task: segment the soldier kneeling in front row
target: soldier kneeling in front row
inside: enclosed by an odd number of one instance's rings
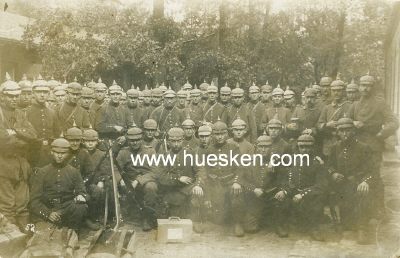
[[[48,221],[62,227],[66,227],[74,229],[79,229],[86,216],[88,211],[87,200],[87,196],[84,183],[79,171],[75,168],[68,164],[68,158],[70,154],[70,145],[68,141],[60,137],[52,142],[51,147],[52,163],[44,167],[39,169],[37,173],[33,176],[31,184],[31,196],[30,207],[32,214],[36,217],[36,221]]]

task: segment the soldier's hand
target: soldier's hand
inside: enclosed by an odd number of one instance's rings
[[[192,178],[191,178],[187,176],[181,176],[179,179],[179,181],[185,184],[191,184],[192,182]]]
[[[139,182],[136,180],[135,180],[131,182],[132,187],[135,189],[137,186]]]
[[[195,186],[192,190],[193,195],[201,197],[205,194],[204,193],[202,187],[198,186]]]
[[[263,194],[263,190],[260,188],[255,188],[257,189],[253,189],[255,190],[253,191],[256,196],[259,197]]]
[[[283,201],[284,200],[286,195],[284,191],[282,190],[277,193],[275,193],[277,194],[273,197],[279,201]]]
[[[121,132],[123,129],[123,127],[121,126],[116,125],[112,127],[118,132]]]
[[[104,188],[104,182],[103,181],[99,181],[97,184],[97,187],[102,188]]]
[[[8,136],[16,135],[16,131],[12,129],[6,129],[8,134],[10,135]]]
[[[126,140],[125,136],[121,136],[116,139],[118,140],[116,140],[119,145],[124,145],[126,141]]]
[[[51,212],[49,216],[49,220],[54,223],[59,221],[61,219],[61,215],[57,212]]]
[[[332,128],[336,128],[337,124],[337,121],[328,121],[330,122],[326,123],[326,126]]]
[[[296,203],[300,202],[302,199],[302,195],[301,194],[297,194],[293,197],[293,201]]]
[[[369,186],[367,182],[363,182],[359,184],[357,188],[357,192],[362,195],[364,195],[368,194],[369,190]]]
[[[356,128],[360,128],[364,126],[364,123],[361,121],[353,121],[353,123]]]
[[[123,179],[121,179],[120,182],[121,187],[125,187],[125,183]]]
[[[242,188],[240,184],[236,183],[234,183],[233,182],[232,189],[234,195],[238,195],[242,192]]]
[[[86,202],[86,199],[81,195],[79,195],[75,197],[75,201],[78,202]]]
[[[339,182],[343,180],[344,178],[344,176],[342,174],[338,173],[334,173],[332,174],[332,178],[335,182]]]

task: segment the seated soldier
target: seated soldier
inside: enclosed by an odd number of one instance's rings
[[[352,119],[348,118],[340,118],[337,123],[337,131],[340,141],[332,146],[330,159],[328,164],[330,177],[332,181],[332,186],[338,197],[338,202],[342,224],[346,228],[358,230],[358,243],[365,244],[368,242],[366,231],[372,211],[371,198],[374,194],[376,190],[375,185],[377,176],[377,172],[373,170],[373,166],[371,163],[371,151],[369,147],[355,139],[355,127]]]
[[[228,139],[227,142],[234,144],[238,146],[240,151],[240,154],[247,154],[252,155],[254,152],[254,146],[246,139],[247,127],[246,122],[239,118],[236,118],[232,123],[232,128],[231,126],[233,137],[233,138]]]
[[[74,229],[79,229],[87,214],[88,208],[86,202],[88,197],[87,196],[83,180],[77,169],[68,164],[68,157],[70,154],[70,143],[62,137],[53,141],[51,145],[52,163],[38,170],[36,174],[32,177],[31,186],[31,190],[30,211],[37,221],[48,221],[62,227],[66,227]]]
[[[160,146],[160,141],[155,137],[158,135],[157,128],[157,122],[152,119],[148,119],[143,122],[143,147],[153,149],[154,149],[157,153]]]
[[[199,141],[195,136],[195,122],[188,116],[186,120],[183,121],[182,126],[182,127],[184,131],[184,138],[183,147],[187,150],[194,150],[198,147],[199,143]]]
[[[156,226],[155,215],[154,213],[157,201],[157,185],[152,175],[153,168],[149,164],[145,162],[142,164],[133,164],[132,157],[139,157],[144,158],[147,154],[151,159],[151,156],[156,154],[154,148],[145,148],[142,143],[143,138],[141,129],[137,127],[131,127],[127,132],[125,137],[127,141],[128,145],[120,150],[116,159],[118,167],[120,171],[123,180],[119,181],[123,191],[127,192],[129,203],[127,203],[128,211],[133,210],[130,208],[142,208],[144,207],[142,216],[143,222],[143,230],[148,231]],[[133,207],[132,204],[141,205],[141,200],[144,199],[143,207]],[[135,196],[133,196],[130,190],[134,191]]]
[[[290,209],[291,214],[295,216],[296,220],[300,226],[309,231],[312,238],[318,241],[324,241],[324,238],[320,231],[319,227],[322,219],[325,195],[328,181],[327,172],[320,157],[316,156],[314,152],[314,146],[315,140],[311,135],[303,134],[298,139],[298,147],[300,154],[307,154],[309,158],[309,164],[299,164],[289,167],[285,176],[280,176],[280,180],[281,190],[274,197],[281,202],[281,215],[288,219],[287,215]],[[285,229],[287,225],[287,221],[282,221],[283,224],[281,228]],[[303,157],[302,161],[307,163],[307,158]]]

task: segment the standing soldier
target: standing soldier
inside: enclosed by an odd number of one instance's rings
[[[325,76],[321,78],[320,83],[321,92],[321,96],[318,102],[317,103],[317,107],[318,105],[321,109],[322,108],[326,105],[328,105],[332,102],[330,94],[331,92],[330,88],[332,81],[333,81],[331,77],[330,77],[325,74]]]
[[[164,138],[166,133],[170,129],[176,124],[181,124],[184,120],[184,113],[179,110],[175,105],[176,101],[176,94],[173,90],[169,89],[164,94],[164,104],[155,109],[149,117],[157,122],[159,129],[161,133],[161,138]]]
[[[349,110],[349,117],[353,119],[357,134],[356,135],[357,139],[370,146],[373,152],[372,157],[375,171],[379,172],[382,159],[382,155],[384,148],[384,140],[389,136],[395,133],[399,126],[398,120],[386,103],[385,100],[374,95],[375,78],[368,74],[360,78],[360,90],[361,96],[360,100],[353,103]],[[382,212],[384,212],[384,192],[382,179],[378,175],[377,182],[377,204]]]
[[[266,110],[270,107],[272,106],[270,101],[271,97],[272,87],[266,81],[266,85],[261,86],[261,95],[260,100],[252,110],[254,114],[255,119],[257,128],[257,135],[262,135],[262,134],[265,129],[266,124],[262,121]]]
[[[186,91],[190,92],[193,88],[193,86],[189,83],[188,79],[187,82],[183,85],[182,89],[185,91]]]
[[[193,151],[194,150],[198,147],[199,143],[199,141],[196,137],[195,135],[196,129],[194,121],[190,119],[190,116],[189,116],[183,121],[182,125],[182,128],[184,132],[184,136],[183,147],[184,149]]]
[[[92,125],[95,126],[97,123],[97,121],[101,108],[104,104],[107,91],[107,86],[103,83],[102,82],[101,78],[99,78],[98,82],[94,87],[95,95],[95,99],[94,101],[90,107],[90,112],[95,115],[95,119]]]
[[[90,125],[94,125],[96,116],[96,114],[92,112],[92,111],[90,108],[93,103],[94,103],[94,90],[88,87],[83,87],[82,92],[81,103],[80,101],[81,106],[87,113],[89,117],[90,123]]]
[[[213,83],[207,87],[207,97],[208,99],[206,104],[204,104],[203,111],[204,115],[202,120],[212,123],[216,122],[218,118],[222,118],[224,114],[226,111],[225,107],[220,103],[217,101],[218,95],[218,89]]]
[[[345,83],[338,78],[331,83],[331,96],[332,103],[328,104],[323,108],[318,122],[318,126],[321,132],[323,148],[323,155],[329,156],[329,151],[331,147],[337,140],[335,134],[337,122],[340,118],[344,117],[348,110],[351,104],[345,100],[344,91]]]
[[[31,123],[38,134],[39,141],[31,146],[31,151],[30,155],[32,167],[41,167],[50,163],[51,159],[50,152],[50,143],[60,135],[60,129],[56,115],[54,111],[46,106],[46,101],[49,96],[50,92],[49,86],[48,88],[46,81],[39,79],[34,82],[32,88],[34,101],[32,105],[28,108],[26,112],[29,122]]]
[[[177,93],[177,103],[176,107],[181,111],[183,112],[185,110],[186,106],[186,104],[188,96],[188,92],[183,90],[179,90]]]
[[[254,154],[254,145],[245,139],[245,135],[247,131],[247,123],[238,117],[236,120],[234,120],[231,126],[232,133],[233,137],[227,140],[229,142],[228,143],[237,145],[239,148],[240,154],[250,154],[250,155]]]
[[[81,97],[82,90],[82,86],[75,81],[69,84],[68,84],[66,101],[60,105],[56,112],[57,117],[60,122],[61,131],[64,132],[69,128],[71,128],[74,122],[80,128],[88,128],[90,124],[89,114],[78,104]]]
[[[275,118],[269,121],[267,127],[267,131],[272,140],[271,150],[272,154],[278,154],[280,155],[287,154],[291,153],[292,150],[290,145],[283,139],[282,140],[283,127],[282,122]]]
[[[227,121],[227,123],[231,125],[235,119],[239,117],[246,123],[247,127],[247,132],[246,137],[248,141],[252,143],[256,140],[257,130],[256,124],[252,110],[248,108],[248,106],[244,104],[244,90],[240,88],[238,83],[236,88],[232,90],[232,105],[227,111],[223,117],[223,121]]]
[[[156,134],[158,134],[157,130],[158,126],[156,121],[152,119],[148,119],[144,121],[143,126],[143,142],[142,144],[144,148],[147,148],[152,149],[156,152],[158,152],[160,145],[160,141],[156,138]]]
[[[59,226],[63,226],[77,230],[80,229],[82,222],[87,215],[88,207],[86,203],[88,197],[86,193],[85,186],[79,171],[75,168],[68,164],[69,149],[70,145],[68,141],[62,138],[58,138],[51,143],[51,152],[53,161],[45,167],[39,169],[37,173],[33,176],[31,183],[31,194],[30,209],[34,217],[34,221],[48,221]]]
[[[270,119],[276,118],[283,123],[284,127],[286,124],[290,122],[291,117],[291,113],[289,109],[284,106],[283,98],[284,92],[280,87],[279,84],[272,92],[272,100],[273,106],[267,109],[262,120],[265,126],[267,124]]]
[[[141,106],[144,112],[145,114],[146,112],[146,110],[151,107],[151,90],[149,90],[147,85],[146,83],[144,90],[142,91],[143,95],[143,102]]]
[[[23,108],[22,109],[29,107],[32,103],[32,83],[28,80],[27,79],[26,75],[24,74],[21,81],[18,83],[21,89],[21,93],[19,103],[19,108]]]
[[[253,109],[258,103],[260,99],[260,88],[253,83],[249,88],[249,102],[247,104],[249,110],[253,110]]]
[[[191,101],[191,103],[187,106],[186,111],[186,116],[190,116],[195,123],[197,129],[201,124],[201,122],[203,118],[203,108],[200,102],[201,102],[201,91],[195,87],[194,89],[190,91]]]
[[[17,109],[18,99],[21,93],[19,85],[15,82],[11,80],[8,74],[6,74],[7,81],[0,86],[2,101],[0,111],[0,197],[0,213],[4,215],[12,224],[18,225],[20,229],[24,228],[28,222],[29,216],[28,209],[29,193],[28,180],[31,169],[25,157],[25,153],[27,146],[36,140],[36,133],[33,127],[29,122],[23,111]]]
[[[289,86],[287,86],[285,91],[284,92],[284,97],[285,107],[289,109],[290,110],[290,114],[292,115],[294,111],[297,106],[296,103],[295,94],[291,89],[290,91]]]
[[[333,188],[337,195],[337,198],[340,209],[340,216],[342,220],[342,225],[348,229],[355,226],[358,231],[358,244],[367,244],[367,237],[366,233],[368,224],[371,217],[371,212],[373,197],[379,190],[376,184],[379,179],[379,175],[374,167],[374,158],[370,148],[366,145],[356,140],[356,131],[353,120],[349,118],[340,118],[337,123],[337,131],[340,141],[336,143],[332,146],[331,156],[329,158],[329,171],[331,179],[333,183]]]
[[[206,83],[205,79],[204,82],[200,84],[199,88],[202,94],[201,95],[201,101],[202,105],[205,105],[207,102],[209,97],[208,94],[208,86],[209,88],[210,84]],[[213,85],[213,82],[211,82],[211,85]]]
[[[220,93],[220,102],[227,110],[231,105],[231,89],[226,83],[222,88],[221,86]]]
[[[121,97],[123,92],[121,87],[114,81],[112,86],[109,87],[110,102],[106,105],[103,106],[99,112],[99,115],[96,119],[96,131],[98,131],[100,138],[115,139],[124,134],[126,131],[128,125],[127,122],[126,114],[124,111],[126,107],[120,103]]]
[[[55,103],[55,108],[53,109],[57,110],[62,103],[64,103],[66,96],[67,93],[66,93],[65,89],[61,86],[56,86],[54,89],[53,93],[55,97],[56,102]]]
[[[129,183],[135,191],[135,195],[144,200],[144,207],[150,207],[143,210],[142,218],[143,220],[143,230],[148,231],[156,226],[155,216],[154,212],[150,212],[150,210],[154,211],[157,203],[157,192],[158,188],[153,175],[153,167],[148,163],[136,165],[133,164],[132,157],[138,158],[138,156],[143,157],[146,155],[150,156],[156,154],[155,149],[144,148],[142,144],[142,130],[137,127],[132,127],[127,130],[126,138],[128,143],[127,147],[122,148],[117,157],[117,162],[122,171],[121,170],[123,180],[121,181],[121,185],[124,189]],[[128,203],[127,206],[133,203]]]
[[[151,90],[151,106],[148,107],[145,111],[143,115],[143,119],[149,119],[152,112],[158,107],[162,105],[163,98],[163,94],[159,87],[157,87]]]
[[[346,97],[348,101],[352,103],[358,100],[359,100],[360,96],[359,95],[359,89],[358,85],[354,82],[354,79],[352,79],[351,83],[346,86]]]
[[[130,125],[134,124],[141,128],[143,124],[143,110],[140,106],[138,100],[139,95],[139,91],[136,89],[132,88],[127,91],[128,102],[127,103],[126,112],[127,124]]]

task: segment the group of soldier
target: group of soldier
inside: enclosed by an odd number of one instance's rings
[[[0,212],[12,223],[24,230],[26,224],[44,221],[78,230],[82,227],[97,229],[102,219],[109,223],[116,215],[113,209],[113,188],[112,179],[117,180],[118,196],[125,219],[137,216],[141,219],[143,231],[157,227],[156,218],[174,216],[193,219],[195,232],[204,232],[204,221],[230,225],[236,237],[257,231],[265,224],[273,225],[278,237],[288,237],[288,225],[294,224],[300,229],[307,231],[314,240],[325,240],[320,226],[324,219],[324,207],[330,207],[330,215],[342,228],[358,231],[358,243],[367,243],[369,218],[384,215],[384,199],[380,168],[385,139],[398,129],[398,120],[381,97],[376,96],[374,77],[368,74],[359,78],[359,85],[324,76],[319,83],[308,87],[298,96],[290,89],[273,88],[268,82],[262,86],[250,85],[247,93],[237,85],[233,89],[227,85],[219,88],[213,84],[202,83],[197,89],[187,82],[177,93],[163,84],[150,89],[146,86],[143,90],[133,87],[125,92],[115,81],[109,88],[99,79],[98,83],[90,82],[83,86],[76,81],[64,85],[54,80],[45,81],[40,75],[32,83],[24,77],[18,84],[9,78],[0,86]],[[272,154],[287,154],[298,153],[309,154],[311,162],[308,166],[199,166],[195,164],[183,166],[184,152],[196,155],[223,154],[261,154],[267,165]],[[169,154],[176,157],[176,163],[159,166],[148,164],[133,166],[132,156]]]

